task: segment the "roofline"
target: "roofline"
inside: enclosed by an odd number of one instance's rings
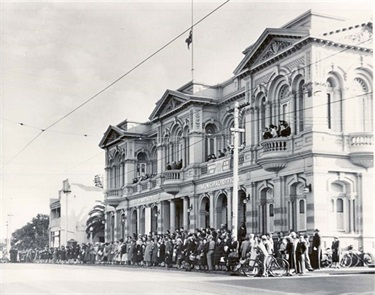
[[[286,28],[290,28],[291,26],[299,21],[309,15],[321,16],[327,18],[338,20],[341,20],[344,21],[348,19],[344,18],[331,15],[324,14],[311,9],[307,11],[298,16],[287,23],[281,27],[279,27],[284,29]]]

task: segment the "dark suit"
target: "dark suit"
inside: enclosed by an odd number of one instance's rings
[[[316,232],[313,238],[312,247],[312,264],[313,268],[318,269],[322,268],[321,267],[320,262],[321,264],[321,237],[319,233],[317,232]]]

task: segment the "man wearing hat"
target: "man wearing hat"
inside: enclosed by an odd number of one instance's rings
[[[313,238],[312,247],[312,266],[316,269],[321,269],[321,238],[319,229],[315,229],[315,233]]]

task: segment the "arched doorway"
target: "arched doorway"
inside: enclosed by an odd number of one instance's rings
[[[157,233],[158,227],[158,217],[160,214],[160,213],[157,206],[154,206],[151,211],[151,232],[156,233]]]
[[[274,210],[273,197],[273,193],[272,189],[268,188],[266,188],[260,191],[260,232],[264,234],[268,233],[272,233],[274,230]]]
[[[199,210],[200,218],[200,227],[205,228],[210,227],[210,203],[209,196],[206,195],[206,196],[202,198],[200,205],[200,212]]]
[[[221,193],[218,197],[217,200],[216,213],[217,219],[216,223],[216,227],[222,227],[227,228],[228,224],[228,199],[225,193]]]
[[[140,219],[139,230],[139,234],[144,234],[145,232],[145,209],[143,206],[140,210]]]
[[[246,206],[247,204],[246,193],[244,190],[240,190],[239,192],[238,190],[238,198],[239,202],[238,207],[238,224],[245,223],[246,223]]]
[[[137,231],[138,225],[138,221],[137,210],[133,210],[132,214],[131,215],[131,223],[130,225],[131,235],[138,235],[138,229]]]

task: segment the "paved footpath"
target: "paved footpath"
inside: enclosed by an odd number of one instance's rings
[[[177,269],[134,267],[106,265],[70,265],[48,264],[0,264],[0,295],[39,295],[43,294],[54,295],[86,295],[103,294],[107,295],[114,294],[184,294],[188,295],[199,294],[209,295],[218,294],[237,294],[278,295],[285,294],[326,295],[349,294],[373,295],[375,290],[374,274],[368,274],[368,269],[363,268],[347,269],[327,269],[311,272],[303,276],[296,275],[289,277],[261,278],[230,275],[228,272],[207,273],[202,271],[195,271],[187,272]]]

